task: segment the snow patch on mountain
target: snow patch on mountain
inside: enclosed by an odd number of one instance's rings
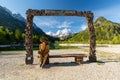
[[[13,17],[16,19],[20,20],[21,21],[26,22],[26,20],[21,14],[14,12],[10,11],[8,8],[0,6],[2,9],[3,9]]]
[[[46,34],[51,36],[54,37],[62,39],[66,39],[74,34],[71,30],[72,29],[68,29],[66,28],[62,30],[58,30],[56,33],[50,32],[52,31],[46,32]]]
[[[26,22],[25,18],[20,14],[18,13],[13,12],[12,15],[13,17],[21,21]]]

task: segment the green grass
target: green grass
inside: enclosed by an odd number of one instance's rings
[[[6,48],[0,48],[0,52],[3,51],[25,51],[26,50],[25,47],[8,47]],[[33,47],[33,50],[38,50],[40,48],[38,47]]]
[[[99,61],[95,62],[98,64],[96,65],[104,65],[104,62]]]
[[[26,64],[19,64],[19,66],[24,66]]]
[[[56,46],[54,47],[49,48],[51,49],[78,49],[78,47],[76,46]]]
[[[0,48],[0,51],[25,51],[25,47],[10,47],[8,48]],[[57,49],[78,49],[78,47],[76,46],[50,46],[51,51],[52,50]],[[39,47],[33,47],[33,50],[39,50]]]

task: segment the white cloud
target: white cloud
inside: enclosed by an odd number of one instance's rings
[[[60,22],[62,23],[58,25],[57,28],[68,28],[72,26],[70,25],[74,22],[63,21],[65,22]]]
[[[84,24],[82,25],[81,26],[81,30],[84,30],[88,27],[86,26],[88,25]]]
[[[51,19],[37,19],[36,22],[37,25],[40,26],[53,27],[55,27],[53,26],[59,24],[59,22],[55,20]]]
[[[50,31],[45,33],[48,35],[53,36],[54,36],[54,33]]]
[[[45,26],[51,28],[68,28],[72,26],[70,25],[74,22],[70,21],[59,21],[52,18],[43,18],[45,19],[41,18],[35,18],[35,21],[38,26]]]

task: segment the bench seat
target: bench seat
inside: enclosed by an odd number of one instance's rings
[[[49,55],[49,58],[61,58],[74,57],[75,58],[75,62],[79,64],[82,62],[84,57],[88,57],[87,56],[86,54],[58,54],[56,55]]]

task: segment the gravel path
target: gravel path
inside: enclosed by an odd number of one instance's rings
[[[118,47],[97,47],[98,52],[99,51],[102,51],[112,53],[116,53],[120,54],[120,46]]]
[[[89,63],[85,61],[89,58],[85,58],[83,64],[77,65],[79,64],[74,63],[74,59],[72,58],[65,58],[50,59],[50,64],[45,66],[47,67],[43,69],[39,67],[39,62],[37,58],[37,51],[34,51],[34,64],[32,65],[26,65],[24,64],[25,52],[23,51],[19,51],[21,52],[1,52],[0,55],[0,80],[119,80],[120,78],[120,62],[111,61],[103,63]],[[81,50],[75,49],[69,49],[67,50],[52,50],[51,49],[50,54],[66,54],[77,53],[81,53]],[[84,53],[83,51],[82,53]]]

